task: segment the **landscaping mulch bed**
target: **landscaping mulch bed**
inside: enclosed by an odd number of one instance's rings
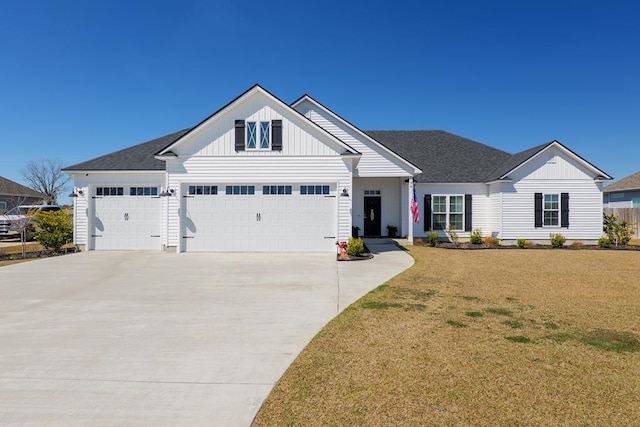
[[[523,250],[534,249],[572,250],[636,250],[640,250],[640,246],[635,246],[631,245],[627,246],[612,246],[608,248],[604,248],[597,245],[567,245],[557,248],[553,247],[550,245],[530,243],[527,248],[522,248]],[[468,250],[499,249],[520,249],[517,245],[491,244],[482,244],[460,243],[456,244],[449,242],[441,242],[436,245],[437,248],[449,249]],[[419,246],[431,246],[430,244],[423,242],[414,242],[414,245]]]
[[[63,248],[58,252],[53,252],[49,250],[37,249],[30,245],[26,249],[25,256],[22,255],[22,251],[19,245],[6,248],[0,248],[0,261],[34,260],[35,259],[46,258],[64,255],[77,252],[78,251],[76,247],[69,247]]]

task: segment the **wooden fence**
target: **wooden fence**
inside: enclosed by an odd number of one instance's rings
[[[640,233],[638,225],[640,221],[640,208],[604,208],[604,213],[609,214],[613,213],[619,215],[619,219],[626,221],[630,225],[632,232],[633,238],[640,238]]]

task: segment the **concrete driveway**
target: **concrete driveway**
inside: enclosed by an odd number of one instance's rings
[[[248,426],[273,386],[301,350],[326,323],[359,297],[412,265],[412,258],[391,244],[370,241],[369,246],[376,255],[372,261],[337,262],[332,254],[179,254],[140,252],[86,252],[0,268],[0,425],[114,426],[121,425]]]

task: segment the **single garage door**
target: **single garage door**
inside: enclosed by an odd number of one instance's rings
[[[93,249],[98,250],[161,250],[161,200],[158,194],[158,187],[142,186],[131,186],[129,187],[96,187],[92,196],[94,207],[93,228],[92,237]]]
[[[183,250],[188,251],[324,252],[335,251],[337,206],[336,201],[335,186],[325,184],[265,185],[190,185],[183,189],[183,202],[184,212],[182,232]]]

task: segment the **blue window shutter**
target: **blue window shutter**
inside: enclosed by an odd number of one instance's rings
[[[535,219],[534,222],[535,228],[541,228],[543,225],[543,217],[542,213],[543,211],[542,207],[543,203],[543,197],[542,193],[535,193],[534,198],[535,207],[534,208],[534,215]]]
[[[569,226],[569,193],[561,193],[561,227],[568,228]]]
[[[425,194],[424,197],[424,230],[425,232],[430,231],[432,227],[431,223],[432,215],[432,199],[431,194]]]
[[[272,138],[271,145],[272,151],[282,151],[282,120],[272,120]]]
[[[470,194],[466,194],[465,197],[465,224],[464,228],[466,232],[472,231],[472,195]]]
[[[245,151],[245,120],[235,120],[235,151]]]

